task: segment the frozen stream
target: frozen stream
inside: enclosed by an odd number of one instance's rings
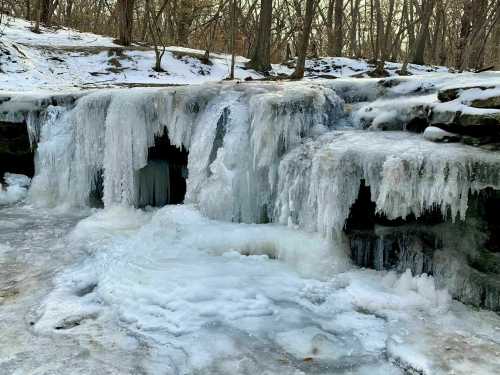
[[[24,206],[12,206],[0,209],[0,313],[2,334],[0,338],[0,373],[5,374],[381,374],[399,374],[409,369],[431,374],[499,374],[500,318],[492,312],[476,311],[450,299],[445,291],[437,291],[431,278],[353,269],[334,243],[319,236],[270,224],[238,224],[215,221],[202,217],[193,206],[167,206],[159,210],[146,211],[117,207],[96,211],[84,220],[87,213],[72,214],[36,209]]]
[[[53,277],[71,265],[82,261],[87,255],[84,248],[67,241],[66,235],[85,214],[64,214],[20,206],[0,208],[0,374],[120,374],[129,373],[140,374],[140,362],[145,352],[137,345],[138,341],[112,323],[112,319],[102,319],[94,324],[89,324],[82,330],[75,329],[71,332],[63,332],[57,329],[41,333],[34,329],[34,325],[40,315],[38,309],[41,302],[53,288]]]

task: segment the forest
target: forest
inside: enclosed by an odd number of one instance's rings
[[[389,61],[448,66],[460,71],[471,69],[476,71],[495,67],[499,70],[500,58],[500,0],[494,0],[227,0],[2,0],[2,9],[9,14],[31,20],[36,32],[41,24],[55,28],[65,26],[88,32],[114,36],[121,45],[140,44],[157,46],[159,59],[165,46],[172,45],[194,48],[212,52],[230,52],[251,58],[250,67],[263,72],[270,70],[270,64],[286,62],[295,57],[343,56],[368,59],[374,61]]]

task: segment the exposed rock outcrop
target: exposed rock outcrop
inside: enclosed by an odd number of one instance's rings
[[[454,223],[443,219],[437,212],[431,211],[417,219],[411,216],[404,219],[390,220],[375,212],[375,205],[370,198],[370,188],[362,185],[358,198],[352,207],[345,228],[349,241],[352,261],[357,265],[378,270],[395,270],[401,272],[410,269],[413,275],[425,274],[432,275],[441,286],[448,288],[453,297],[466,303],[500,312],[500,221],[496,214],[500,208],[500,192],[486,189],[477,194],[470,196],[470,208],[465,221]]]
[[[476,99],[471,102],[471,106],[477,108],[489,108],[500,109],[500,94],[499,96],[495,96],[482,99]]]
[[[486,146],[493,150],[497,149],[500,142],[500,91],[498,87],[484,85],[482,86],[474,86],[450,88],[442,90],[438,92],[438,99],[442,102],[433,106],[432,110],[430,111],[429,122],[431,126],[439,128],[445,131],[461,135],[464,143],[475,146]]]
[[[476,86],[455,87],[443,89],[438,92],[438,99],[442,102],[447,102],[452,101],[458,99],[462,92],[469,90],[475,89],[484,90],[496,88],[493,86],[476,85]]]

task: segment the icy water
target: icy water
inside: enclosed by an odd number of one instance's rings
[[[204,218],[193,206],[171,206],[148,211],[117,207],[90,212],[69,213],[42,210],[20,205],[0,208],[0,374],[401,374],[408,370],[431,374],[500,374],[500,318],[492,312],[477,311],[451,300],[445,291],[435,290],[433,278],[356,269],[352,267],[338,245],[317,235],[270,224],[258,225],[226,223]]]
[[[134,370],[144,355],[141,349],[129,345],[135,341],[110,321],[91,324],[79,331],[76,326],[73,332],[63,332],[55,326],[53,330],[40,333],[35,328],[35,323],[39,320],[41,302],[53,288],[53,277],[69,266],[82,261],[88,255],[82,247],[68,241],[65,236],[84,215],[53,212],[21,206],[4,207],[0,211],[0,374],[110,374],[141,373]]]

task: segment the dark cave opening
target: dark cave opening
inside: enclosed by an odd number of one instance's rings
[[[6,172],[22,174],[30,177],[34,177],[34,150],[31,149],[26,123],[22,123],[0,122],[0,181],[2,180],[4,175]]]
[[[137,172],[138,185],[137,198],[137,204],[139,207],[152,206],[160,207],[168,204],[179,204],[183,203],[186,192],[186,181],[188,172],[187,168],[188,160],[188,151],[183,147],[179,148],[171,144],[166,128],[161,136],[155,136],[155,144],[148,149],[148,164]]]
[[[148,148],[148,164],[136,172],[136,206],[142,208],[147,206],[160,207],[169,204],[179,204],[183,203],[186,192],[186,182],[188,171],[187,167],[188,161],[188,151],[183,147],[179,148],[171,144],[165,128],[163,135],[155,136],[155,143],[153,147]],[[103,187],[104,181],[102,169],[95,174],[89,199],[89,206],[103,208]]]
[[[408,255],[408,249],[418,248],[422,259],[418,264],[418,269],[412,266],[412,273],[417,274],[423,273],[432,274],[432,254],[442,246],[440,242],[433,231],[429,231],[428,228],[445,222],[438,207],[428,211],[418,219],[413,215],[403,218],[389,219],[385,215],[376,213],[376,204],[371,199],[371,190],[362,179],[357,200],[352,206],[344,227],[344,231],[349,239],[351,258],[358,266],[381,270],[396,269],[409,266],[403,258]]]
[[[358,197],[352,207],[344,228],[349,244],[351,260],[358,266],[378,270],[393,270],[401,273],[410,268],[413,275],[425,274],[434,276],[440,285],[446,285],[449,280],[444,278],[451,259],[457,259],[460,265],[458,270],[461,280],[457,285],[451,284],[453,297],[463,302],[477,306],[500,311],[500,218],[498,214],[500,210],[500,191],[488,187],[476,193],[469,192],[467,212],[464,221],[458,218],[454,221],[442,217],[439,207],[435,207],[418,218],[412,215],[394,220],[390,220],[382,215],[376,213],[375,203],[371,199],[370,187],[362,180]]]

